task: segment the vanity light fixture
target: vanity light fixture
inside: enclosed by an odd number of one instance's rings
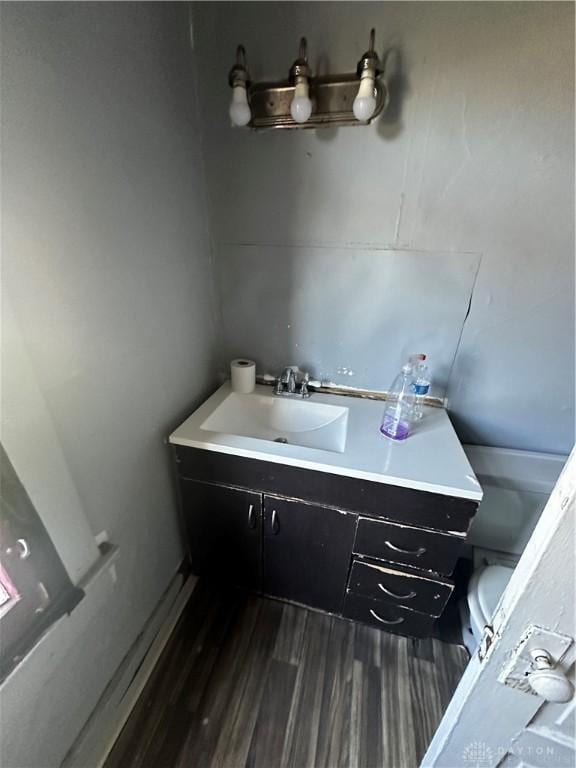
[[[357,73],[360,78],[360,84],[357,95],[353,103],[353,109],[354,115],[358,121],[365,122],[371,118],[375,111],[377,106],[377,102],[375,84],[376,79],[381,73],[381,66],[379,58],[375,51],[375,28],[370,31],[369,49],[363,55],[357,66]]]
[[[232,88],[232,98],[229,109],[229,116],[234,126],[243,127],[247,125],[250,121],[252,116],[247,96],[247,90],[250,85],[249,75],[246,64],[246,56],[244,47],[240,44],[237,48],[236,58],[236,62],[229,74],[229,83]]]
[[[337,127],[367,125],[386,108],[388,101],[388,90],[383,75],[383,67],[375,49],[375,29],[370,31],[369,48],[359,61],[356,71],[343,74],[312,76],[307,57],[307,38],[301,37],[299,55],[291,68],[288,79],[283,81],[251,83],[246,64],[246,56],[243,46],[238,46],[235,65],[229,74],[229,83],[233,90],[229,113],[233,124],[237,126],[245,126],[256,130]]]
[[[312,112],[312,103],[309,96],[309,87],[310,71],[307,59],[307,43],[306,38],[302,37],[300,41],[299,57],[294,63],[290,71],[290,79],[294,84],[294,97],[291,102],[290,107],[290,112],[293,119],[298,123],[304,123],[308,121]]]

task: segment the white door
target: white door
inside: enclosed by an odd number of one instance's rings
[[[576,761],[574,741],[575,699],[563,677],[574,682],[575,638],[575,543],[574,518],[576,511],[576,448],[570,456],[496,611],[492,624],[486,631],[482,645],[471,660],[422,762],[424,768],[518,768],[522,766],[540,768],[574,768]],[[527,676],[536,666],[545,667],[547,662],[541,658],[533,663],[533,651],[538,647],[549,652],[553,671]],[[567,703],[551,703],[533,692],[530,680],[536,688],[539,682],[545,687],[544,694],[550,698],[573,696]],[[550,688],[556,679],[556,693]],[[549,685],[541,682],[546,675]]]

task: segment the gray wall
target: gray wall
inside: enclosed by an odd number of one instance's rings
[[[462,438],[469,442],[554,452],[568,452],[573,442],[574,347],[573,343],[574,233],[573,5],[566,3],[349,3],[200,3],[195,5],[195,37],[199,59],[212,227],[217,261],[222,262],[232,250],[238,262],[246,245],[268,250],[266,306],[276,307],[275,314],[262,315],[259,329],[238,317],[225,352],[259,356],[261,348],[274,348],[285,362],[314,362],[295,358],[302,334],[277,331],[295,320],[286,309],[300,296],[308,273],[300,271],[300,246],[364,251],[368,248],[478,254],[482,259],[448,390],[450,409]],[[369,128],[258,134],[231,128],[227,117],[228,91],[224,86],[237,42],[246,45],[253,79],[283,78],[296,55],[299,36],[307,34],[313,72],[352,71],[366,45],[369,27],[376,26],[379,51],[391,51],[386,63],[392,98],[388,113]],[[363,307],[363,322],[381,328],[382,345],[365,344],[361,365],[348,365],[346,351],[333,344],[333,327],[316,311],[317,343],[334,349],[332,359],[323,361],[333,380],[354,385],[354,377],[339,376],[338,369],[360,368],[375,387],[386,388],[379,361],[388,354],[399,367],[399,348],[388,349],[389,330],[377,304]],[[343,314],[354,322],[354,292],[345,263],[336,259],[324,275],[324,291],[340,296]],[[237,269],[238,292],[256,308],[261,301],[263,277]],[[436,291],[435,298],[439,306],[451,299],[448,291]],[[411,289],[390,278],[393,294]],[[417,291],[426,291],[426,284],[415,277]],[[434,326],[434,317],[422,317],[422,323]]]
[[[164,437],[213,387],[216,314],[213,299],[203,173],[186,3],[2,3],[3,130],[2,143],[3,206],[3,284],[56,435],[93,534],[105,529],[120,549],[115,585],[87,595],[64,628],[72,635],[63,638],[61,648],[42,669],[28,659],[3,688],[2,764],[7,766],[58,766],[111,676],[165,590],[183,557]]]
[[[222,327],[227,359],[244,356],[247,348],[255,358],[258,370],[280,371],[287,361],[297,362],[316,380],[367,389],[386,390],[398,372],[400,361],[405,361],[414,351],[425,349],[434,361],[433,395],[444,397],[479,265],[479,258],[476,254],[418,252],[409,250],[311,247],[220,245],[218,252],[218,278],[221,294]],[[441,303],[438,294],[447,297]]]

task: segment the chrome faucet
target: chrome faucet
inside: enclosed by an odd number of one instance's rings
[[[284,368],[280,376],[277,378],[274,391],[274,395],[285,396],[296,396],[304,398],[310,397],[310,393],[308,389],[309,377],[309,373],[300,371],[296,366],[289,366]]]
[[[296,377],[294,369],[291,367],[286,367],[281,374],[280,379],[281,384],[285,387],[288,394],[294,394],[296,390]]]

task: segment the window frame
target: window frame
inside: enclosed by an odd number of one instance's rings
[[[0,649],[0,684],[36,643],[41,635],[64,614],[70,613],[83,597],[85,593],[73,584],[51,539],[27,492],[19,478],[2,445],[0,445],[0,552],[3,560],[0,566],[0,581],[8,598],[0,607],[0,631],[2,638]]]

